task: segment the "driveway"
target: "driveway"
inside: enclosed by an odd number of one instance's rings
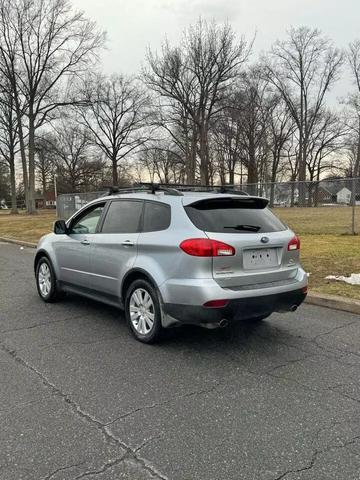
[[[360,480],[360,317],[305,304],[294,314],[274,315],[258,326],[248,323],[233,328],[214,331],[185,327],[170,331],[161,345],[147,346],[133,340],[120,312],[113,308],[69,295],[61,303],[49,304],[42,303],[36,292],[32,266],[34,250],[0,243],[0,480],[65,480],[85,478],[91,480],[141,480],[158,479],[181,480],[296,480]]]

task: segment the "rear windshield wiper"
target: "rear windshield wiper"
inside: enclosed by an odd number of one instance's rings
[[[261,226],[253,225],[234,225],[232,226],[225,226],[222,228],[228,229],[232,229],[236,230],[245,231],[258,232],[261,228]]]

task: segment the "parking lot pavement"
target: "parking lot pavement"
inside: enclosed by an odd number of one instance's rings
[[[160,345],[147,346],[132,340],[121,313],[115,309],[71,295],[55,305],[42,303],[36,292],[32,265],[34,250],[0,243],[0,480],[19,480],[121,479],[130,480],[166,479],[173,480],[273,480],[277,479],[360,480],[360,317],[304,304],[295,314],[274,315],[259,325],[244,323],[230,329],[211,331],[188,327],[172,330]]]

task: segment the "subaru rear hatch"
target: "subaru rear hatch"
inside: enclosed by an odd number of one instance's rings
[[[300,242],[294,235],[267,207],[268,200],[259,197],[239,196],[213,196],[193,201],[189,198],[183,201],[187,215],[195,226],[206,234],[209,239],[219,242],[219,248],[214,254],[212,261],[212,267],[213,277],[221,287],[234,289],[259,288],[290,283],[294,281],[299,265],[299,252]]]

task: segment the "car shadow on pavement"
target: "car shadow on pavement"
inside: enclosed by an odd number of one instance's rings
[[[247,320],[234,322],[223,328],[208,329],[195,325],[182,325],[164,330],[162,340],[154,345],[142,345],[143,348],[177,351],[186,348],[187,351],[220,352],[224,350],[235,350],[239,352],[244,349],[257,353],[266,351],[273,343],[285,342],[292,336],[286,327],[279,327],[278,323],[274,325],[271,317],[262,321]],[[129,342],[134,342],[141,347],[131,334],[123,313],[120,309],[89,299],[74,295],[67,295],[63,302],[79,315],[83,312],[89,321],[104,322],[114,332],[114,336],[123,335],[127,337]]]

